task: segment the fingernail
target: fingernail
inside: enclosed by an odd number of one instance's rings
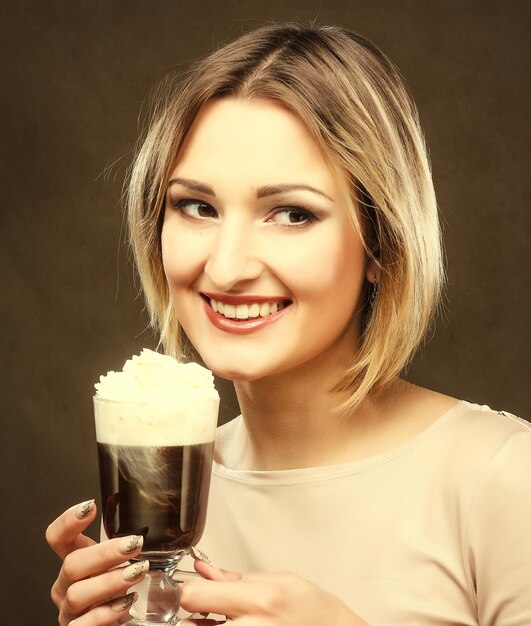
[[[120,552],[125,555],[130,554],[134,552],[143,545],[143,536],[139,535],[126,537],[121,540],[118,547]]]
[[[74,514],[77,519],[82,520],[88,517],[93,510],[95,503],[94,499],[78,504],[74,509]]]
[[[116,612],[120,612],[131,607],[138,598],[138,594],[135,592],[131,592],[124,596],[115,600],[111,606],[112,610]]]
[[[123,570],[123,579],[126,581],[131,582],[136,580],[145,574],[149,569],[149,561],[145,560],[137,563],[134,563]]]
[[[209,557],[203,552],[197,548],[195,547],[190,547],[190,552],[193,558],[201,561],[214,568],[216,568],[215,567]]]

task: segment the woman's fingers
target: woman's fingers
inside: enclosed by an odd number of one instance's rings
[[[93,606],[108,602],[109,598],[124,597],[129,588],[142,580],[149,569],[149,561],[145,560],[122,568],[113,570],[92,578],[81,580],[73,584],[67,589],[61,609],[63,615],[68,619],[73,619]]]
[[[194,562],[194,568],[199,575],[208,580],[219,581],[225,581],[225,582],[241,580],[242,575],[238,573],[216,568],[204,561],[197,558]]]
[[[261,590],[260,597],[257,597],[255,585],[246,581],[224,582],[211,580],[195,579],[186,582],[182,587],[180,601],[183,608],[190,613],[214,613],[228,616],[232,618],[248,614],[256,614],[256,609],[262,605],[267,610],[266,605],[273,600],[270,595]]]
[[[231,577],[238,576],[236,580],[216,580],[194,579],[186,582],[183,586],[180,599],[182,607],[191,613],[213,613],[227,616],[228,622],[234,619],[238,624],[246,618],[271,618],[286,609],[290,599],[302,597],[310,597],[316,587],[291,572],[263,573],[247,573],[242,575],[229,573]]]
[[[114,599],[106,604],[98,606],[93,609],[89,612],[73,620],[69,620],[67,616],[60,615],[59,623],[63,626],[109,626],[129,621],[129,609],[138,598],[138,594],[132,592],[121,597]]]
[[[230,617],[242,616],[255,611],[260,602],[256,597],[255,583],[263,583],[266,589],[271,588],[271,592],[265,602],[269,601],[275,589],[270,583],[270,574],[255,573],[243,575],[239,573],[218,569],[198,558],[194,562],[194,569],[201,575],[203,579],[193,579],[185,583],[182,588],[180,601],[183,608],[191,613],[206,613],[210,612],[229,616],[227,623],[231,622]],[[211,623],[216,624],[221,622],[202,620],[190,620],[190,624],[205,626]],[[187,622],[182,625],[186,626]]]
[[[142,548],[143,542],[143,536],[132,536],[109,540],[70,552],[65,558],[57,580],[52,589],[52,599],[54,594],[64,598],[69,587],[79,581],[95,576],[119,565],[131,558],[138,556]]]
[[[53,522],[48,527],[46,533],[46,539],[49,545],[61,559],[74,550],[86,547],[95,543],[93,540],[81,534],[95,518],[96,508],[94,500],[90,500],[74,506],[67,510]]]
[[[50,524],[46,532],[46,538],[50,546],[63,561],[59,576],[52,588],[52,599],[59,609],[59,625],[64,626],[103,626],[127,622],[129,618],[129,608],[137,599],[137,593],[127,593],[128,589],[139,582],[144,576],[149,567],[148,561],[134,563],[126,567],[116,567],[139,555],[143,544],[143,536],[132,536],[110,540],[99,544],[82,534],[85,529],[95,519],[96,509],[94,501],[90,500],[70,508]]]

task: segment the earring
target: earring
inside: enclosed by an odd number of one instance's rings
[[[372,310],[377,295],[378,289],[378,282],[375,280],[372,284],[372,286],[368,301],[369,309]]]

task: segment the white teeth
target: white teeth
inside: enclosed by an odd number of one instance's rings
[[[244,304],[240,304],[236,306],[236,318],[239,319],[248,319],[249,317],[249,309],[248,305]]]
[[[209,300],[211,308],[216,312],[228,318],[232,319],[245,320],[251,318],[264,317],[273,314],[287,306],[283,302],[240,304],[236,305],[224,303],[210,298]]]
[[[223,313],[225,317],[233,319],[236,318],[236,309],[235,305],[228,304],[224,304],[224,311]]]

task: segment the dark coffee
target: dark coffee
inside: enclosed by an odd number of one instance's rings
[[[195,545],[201,537],[205,523],[214,443],[161,447],[121,446],[98,443],[98,448],[104,529],[109,538],[133,534],[144,535],[143,553],[159,553],[162,558],[169,552],[175,552]]]

